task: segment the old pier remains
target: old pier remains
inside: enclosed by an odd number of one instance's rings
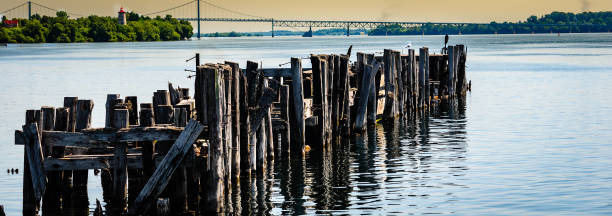
[[[249,199],[232,190],[250,182],[253,177],[265,175],[272,160],[301,160],[309,150],[326,151],[349,144],[342,137],[358,137],[370,126],[380,123],[409,122],[437,108],[441,101],[452,100],[465,94],[470,87],[466,79],[465,65],[467,53],[464,45],[455,45],[443,50],[443,54],[430,54],[427,47],[405,53],[388,49],[380,55],[356,52],[356,61],[350,62],[350,54],[312,55],[308,58],[290,58],[290,68],[262,68],[255,61],[248,61],[243,69],[235,61],[201,65],[197,59],[193,96],[188,88],[174,88],[170,83],[167,90],[153,91],[152,103],[138,103],[139,99],[135,96],[122,97],[118,94],[108,94],[103,107],[106,111],[105,128],[91,128],[93,100],[65,97],[62,106],[46,106],[25,112],[25,123],[21,130],[15,130],[15,144],[24,145],[23,215],[37,215],[42,208],[43,214],[89,214],[89,203],[87,194],[88,170],[95,170],[101,180],[106,207],[103,211],[98,200],[95,215],[169,215],[234,213],[239,215],[241,200]],[[310,61],[311,68],[302,68],[303,60]]]

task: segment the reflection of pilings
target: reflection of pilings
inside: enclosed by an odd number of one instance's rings
[[[306,200],[303,198],[305,191],[305,163],[304,158],[298,157],[291,157],[291,164],[292,174],[290,177],[291,181],[290,192],[292,196],[293,203],[291,203],[292,214],[299,215],[306,214],[304,204]]]
[[[277,171],[274,173],[277,173],[276,179],[277,177],[280,181],[279,188],[280,186],[280,194],[284,197],[284,201],[281,205],[282,210],[287,210],[290,206],[289,207],[289,203],[291,203],[292,196],[290,192],[291,181],[290,177],[292,174],[292,170],[290,164],[290,160],[287,158],[282,159],[284,160],[279,160],[277,166]]]
[[[242,214],[245,215],[253,215],[251,203],[252,199],[251,192],[252,194],[251,188],[252,182],[251,178],[242,178],[240,182],[240,197],[242,208]]]
[[[332,209],[346,209],[350,205],[349,196],[350,192],[352,191],[350,185],[350,147],[348,139],[343,139],[338,147],[333,149],[331,158],[332,180],[331,178],[333,191],[330,195],[333,202]]]
[[[330,196],[332,188],[331,175],[332,177],[331,151],[325,150],[314,150],[309,153],[309,157],[307,158],[307,162],[309,166],[309,172],[313,172],[313,176],[307,180],[312,181],[312,193],[311,197],[314,198],[316,205],[316,210],[327,210],[331,208],[333,204],[333,201]]]

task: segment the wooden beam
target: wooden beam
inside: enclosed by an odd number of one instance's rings
[[[101,128],[95,129],[86,129],[79,132],[42,131],[43,142],[47,145],[54,146],[65,146],[90,147],[104,147],[113,146],[112,143],[129,142],[154,141],[164,141],[175,140],[181,132],[182,128],[171,126],[166,127],[148,127],[142,128],[138,127],[134,128],[118,129]]]
[[[25,142],[25,152],[28,162],[34,196],[37,203],[41,200],[45,190],[46,184],[46,179],[43,167],[44,159],[39,133],[38,127],[36,123],[30,123],[23,126],[24,133],[26,137]]]
[[[292,77],[292,72],[291,68],[262,68],[264,69],[260,69],[265,77]],[[303,68],[303,71],[312,70],[311,68]]]
[[[49,158],[45,159],[44,166],[45,171],[75,170],[102,169],[110,169],[115,167],[115,163],[113,159],[113,155],[110,154],[106,155],[84,155],[61,158]],[[143,165],[142,161],[141,154],[128,154],[127,161],[128,168],[133,169],[142,169]]]
[[[169,181],[168,181],[176,169],[181,163],[187,153],[192,149],[192,145],[203,130],[204,126],[195,120],[191,120],[185,128],[169,151],[142,190],[131,206],[130,204],[129,214],[134,215],[138,215],[145,214],[148,209],[165,188]]]

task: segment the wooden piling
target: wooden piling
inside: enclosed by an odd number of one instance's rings
[[[73,170],[73,188],[74,190],[72,198],[74,202],[73,206],[75,209],[75,214],[89,214],[89,204],[87,192],[88,170]],[[94,102],[91,100],[78,100],[77,103],[75,129],[77,132],[87,128],[91,128],[91,116],[94,105]],[[82,152],[86,151],[86,149],[78,149]],[[108,108],[107,111],[108,114]]]
[[[240,119],[239,117],[240,123],[239,125],[240,129],[240,147],[239,145],[240,153],[240,167],[241,171],[240,174],[246,177],[243,179],[250,179],[251,172],[250,171],[250,139],[249,130],[250,124],[248,116],[248,94],[247,79],[244,73],[240,73],[238,85],[239,85],[238,94]]]
[[[371,94],[370,90],[373,86],[373,81],[372,77],[375,70],[371,65],[364,65],[364,73],[362,73],[362,77],[361,84],[362,88],[360,92],[359,100],[359,104],[356,104],[357,108],[355,123],[355,131],[360,132],[364,131],[365,117],[367,109],[368,100],[370,100],[369,95]],[[376,66],[376,71],[378,68]]]
[[[302,158],[304,156],[305,138],[304,131],[305,133],[304,114],[304,101],[302,83],[302,70],[301,59],[297,58],[291,58],[292,84],[292,98],[291,127],[292,125],[291,131],[292,135],[291,138],[292,142],[296,142],[291,145],[295,147],[295,152],[292,148],[292,152],[301,154]]]
[[[126,213],[127,209],[127,181],[128,177],[127,158],[127,143],[123,142],[115,143],[114,159],[113,178],[113,190],[112,211],[114,215],[122,215]],[[129,111],[126,109],[115,109],[113,112],[113,122],[112,124],[114,128],[120,129],[129,127]]]
[[[232,165],[231,169],[232,171],[231,175],[232,179],[232,182],[238,182],[240,175],[241,163],[241,157],[240,153],[241,147],[241,106],[239,105],[240,101],[240,88],[241,72],[238,63],[225,61],[225,64],[229,65],[232,69],[231,78],[231,98],[230,98],[232,109],[231,108],[232,122],[232,134],[233,134],[231,143],[232,145]]]
[[[281,156],[287,159],[290,154],[290,124],[289,111],[290,113],[289,97],[290,87],[286,85],[282,85],[279,92],[280,96],[280,117],[282,121],[283,127],[281,130]]]
[[[209,134],[208,138],[209,142],[209,146],[208,165],[209,169],[208,174],[205,178],[206,185],[205,210],[208,214],[223,213],[224,188],[223,184],[225,180],[224,178],[223,161],[223,149],[221,137],[221,123],[223,116],[223,108],[222,99],[224,96],[220,70],[215,67],[206,65],[198,67],[198,70],[203,71],[207,83],[205,91],[207,95],[206,105],[207,103],[208,128]]]
[[[126,96],[124,100],[127,105],[127,107],[129,114],[129,124],[132,125],[139,125],[139,116],[138,103],[137,96]]]

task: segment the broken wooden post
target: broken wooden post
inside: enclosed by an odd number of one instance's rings
[[[447,84],[448,96],[452,98],[454,95],[455,89],[453,88],[454,86],[454,72],[456,69],[456,62],[457,60],[456,55],[456,51],[454,46],[448,46],[448,77]]]
[[[248,103],[247,80],[246,76],[242,73],[240,73],[238,82],[239,87],[238,92],[240,120],[240,166],[241,170],[240,174],[246,177],[243,179],[250,179],[250,142],[249,135],[250,137],[249,128],[250,124],[248,114]]]
[[[178,127],[185,127],[187,123],[188,119],[188,115],[186,109],[184,108],[174,108],[174,118],[173,125],[177,126]]]
[[[119,99],[120,95],[118,94],[107,94],[106,106],[106,110],[105,127],[108,128],[112,127],[112,122],[114,106],[116,105],[117,99]]]
[[[301,154],[302,158],[304,155],[305,139],[304,108],[304,101],[302,83],[302,67],[300,58],[291,58],[292,84],[292,101],[291,124],[292,128],[291,129],[292,136],[291,140],[295,143],[291,145],[295,147],[295,151],[291,151],[295,153]]]
[[[240,164],[241,158],[240,154],[241,146],[241,117],[240,92],[240,86],[241,72],[238,63],[225,61],[225,64],[229,65],[232,69],[231,78],[231,95],[230,99],[232,108],[231,107],[232,123],[232,132],[233,136],[231,141],[232,149],[231,156],[232,154],[232,166],[231,168],[232,172],[231,174],[233,183],[239,181],[241,165]]]
[[[22,214],[28,216],[33,215],[37,215],[39,210],[40,204],[40,200],[37,200],[34,194],[31,175],[30,172],[28,155],[26,154],[25,145],[24,148],[24,162],[23,189]],[[40,125],[41,123],[40,110],[26,110],[25,124],[34,123]],[[23,143],[25,144],[25,139]]]
[[[152,104],[148,103],[143,103],[142,105],[141,103],[140,118],[140,126],[143,127],[150,127],[155,126],[155,122],[154,111],[152,107]]]
[[[126,96],[124,100],[127,105],[127,108],[129,112],[129,124],[132,125],[139,125],[139,116],[138,103],[137,96]]]
[[[155,122],[158,124],[169,124],[170,119],[171,119],[168,115],[173,111],[171,103],[169,94],[167,90],[156,90],[158,91],[154,92],[153,99],[153,104],[155,116]],[[162,107],[162,106],[166,106],[167,107]]]
[[[282,121],[281,138],[281,156],[284,158],[288,158],[290,151],[290,124],[289,111],[290,113],[289,104],[289,86],[283,84],[280,89],[280,117]]]
[[[224,114],[223,111],[223,98],[224,96],[221,73],[217,67],[207,65],[198,67],[198,70],[204,71],[205,79],[207,83],[206,89],[204,90],[207,94],[207,101],[206,101],[208,113],[206,113],[208,117],[208,138],[209,142],[208,167],[209,167],[208,174],[205,178],[206,185],[205,212],[214,214],[223,212],[224,184],[224,169],[222,134],[221,122]]]
[[[326,80],[328,70],[326,60],[322,59],[321,56],[313,55],[310,57],[312,66],[313,86],[313,95],[312,100],[313,116],[317,116],[321,120],[319,124],[315,127],[315,136],[310,138],[314,139],[312,143],[318,143],[319,145],[323,145],[325,134],[325,121],[326,109],[328,102],[326,94],[327,90]]]
[[[156,110],[155,111],[156,124],[172,124],[174,120],[174,110],[172,106],[170,105],[158,105]]]
[[[196,121],[192,119],[187,125],[184,130],[179,136],[155,171],[133,203],[130,207],[129,212],[132,215],[144,215],[157,198],[165,188],[167,186],[169,178],[180,165],[183,159],[192,148],[192,145],[203,130],[204,126]]]
[[[29,123],[23,126],[23,130],[25,137],[25,144],[24,142],[25,151],[24,152],[28,161],[30,176],[32,184],[32,190],[36,203],[39,203],[42,197],[45,192],[46,184],[46,179],[45,172],[43,167],[44,157],[40,140],[41,138],[39,132],[37,123]]]
[[[114,215],[123,215],[127,210],[127,181],[128,177],[127,158],[127,142],[121,142],[119,143],[115,143],[113,175],[113,190],[112,211]],[[115,109],[113,112],[113,127],[119,129],[125,128],[129,127],[129,111],[126,109]]]
[[[153,173],[155,169],[154,155],[155,153],[155,145],[151,142],[142,142],[143,151],[142,152],[143,167],[144,175],[145,179],[148,179]],[[140,111],[140,127],[150,127],[155,126],[154,112],[152,108],[152,103],[142,103]]]
[[[73,170],[73,188],[74,190],[72,199],[74,202],[73,206],[76,214],[89,214],[89,204],[87,190],[88,174],[88,170]],[[87,128],[91,128],[91,117],[94,104],[93,100],[77,100],[76,111],[75,131],[77,132]],[[78,153],[86,153],[87,149],[81,149],[78,149]]]
[[[375,71],[371,65],[365,65],[363,74],[362,72],[361,89],[360,93],[359,104],[356,104],[357,108],[357,113],[355,121],[355,131],[360,132],[364,131],[365,118],[367,107],[368,101],[372,99],[369,97],[371,93],[370,90],[373,86],[373,76]]]
[[[376,124],[378,109],[378,97],[380,86],[380,79],[383,77],[380,69],[376,71],[372,71],[372,77],[373,81],[369,91],[368,99],[367,104],[367,121],[369,125],[374,125]],[[372,66],[374,62],[374,54],[365,54],[365,63]],[[365,65],[364,68],[365,71]]]

